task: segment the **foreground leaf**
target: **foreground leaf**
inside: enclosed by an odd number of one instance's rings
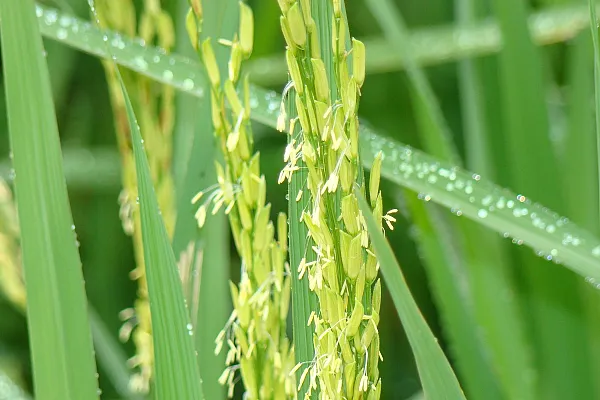
[[[154,388],[154,395],[157,400],[178,399],[203,400],[202,386],[192,338],[193,329],[185,301],[176,261],[163,220],[154,189],[147,158],[143,146],[143,141],[130,99],[120,74],[117,68],[117,75],[125,101],[135,161],[142,235],[152,322],[155,373]],[[107,40],[103,40],[103,45],[107,47]]]
[[[127,96],[125,87],[122,85],[129,117],[136,167],[144,249],[151,309],[155,359],[155,391],[157,399],[203,399],[201,383],[192,340],[193,331],[185,303],[181,284],[175,259],[164,224],[160,216],[160,212],[152,184],[147,160],[144,153],[143,142],[132,108]]]
[[[64,176],[58,130],[54,112],[49,76],[43,53],[42,41],[35,18],[34,0],[0,1],[2,52],[10,137],[15,175],[15,187],[20,225],[23,261],[28,301],[27,313],[35,391],[37,399],[85,400],[98,398],[96,372],[80,259],[78,253]]]
[[[378,259],[383,277],[392,297],[399,317],[402,322],[413,351],[426,398],[435,399],[465,399],[463,392],[450,365],[432,332],[421,314],[415,301],[411,294],[390,246],[379,229],[368,204],[358,189],[355,189],[355,194],[358,200],[360,210],[365,219],[371,240]]]

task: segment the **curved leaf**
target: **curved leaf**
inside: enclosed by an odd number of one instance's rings
[[[369,233],[381,270],[383,277],[392,297],[396,309],[401,320],[414,353],[416,362],[424,392],[426,397],[432,399],[465,399],[462,389],[447,359],[421,313],[411,293],[393,253],[392,249],[380,230],[368,204],[358,189],[355,189],[355,194],[358,200],[359,207],[365,219]]]

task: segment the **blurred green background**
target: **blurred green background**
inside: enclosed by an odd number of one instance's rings
[[[134,303],[136,284],[127,277],[134,265],[131,240],[123,232],[119,218],[120,164],[104,71],[98,59],[47,39],[45,44],[52,83],[73,215],[77,231],[89,300],[116,339],[120,327],[119,312]],[[567,168],[570,157],[590,151],[589,145],[573,151],[567,144],[573,128],[593,138],[593,63],[589,27],[571,28],[572,34],[556,33],[556,43],[538,48],[541,69],[537,70],[544,85],[542,95],[550,127],[547,133],[562,174]],[[484,155],[469,153],[470,138],[466,132],[458,61],[435,62],[424,69],[439,102],[461,156],[468,161],[485,156],[490,169],[486,173],[498,183],[517,191],[529,192],[509,176],[513,161],[504,144],[506,127],[511,124],[504,122],[502,59],[496,53],[476,56],[482,84],[482,98],[490,152]],[[407,75],[396,65],[373,71],[368,69],[360,110],[360,115],[381,133],[417,148],[424,148]],[[407,196],[417,197],[385,182],[383,188],[385,208],[399,208],[402,214],[394,231],[388,235],[416,300],[431,327],[450,354],[451,362],[456,361],[430,285],[419,244],[421,232],[408,211]],[[383,301],[380,326],[382,361],[383,399],[406,399],[421,389],[411,351],[390,298],[387,294]],[[430,51],[444,53],[450,42],[459,40],[449,29],[438,29],[457,25],[457,10],[462,0],[394,0],[412,32],[439,32],[443,40],[427,43]],[[31,388],[31,379],[25,318],[0,295],[0,368],[26,387]],[[283,135],[257,124],[255,131],[269,190],[267,197],[275,212],[287,210],[286,186],[276,184],[286,140]],[[255,14],[255,47],[252,60],[258,62],[265,57],[282,57],[283,45],[278,19],[280,11],[275,0],[249,0]],[[535,199],[572,218],[597,233],[597,214],[576,213],[570,202],[560,203],[553,195],[558,192],[591,198],[596,203],[597,189],[582,182],[573,188],[562,176],[547,176],[557,187],[544,192],[545,182],[534,189]],[[367,43],[367,59],[396,51],[394,46],[375,49],[376,54],[370,52],[369,39],[382,40],[382,29],[363,0],[353,0],[346,3],[351,34]],[[500,249],[509,256],[516,292],[526,292],[522,267],[527,268],[529,249],[518,249],[505,239]],[[576,0],[518,1],[530,13],[551,9],[567,15],[574,8],[585,11],[587,2]],[[5,100],[0,96],[0,175],[11,180]],[[567,322],[584,314],[579,293],[565,293],[566,300],[557,300]],[[47,3],[88,20],[88,3],[83,0],[63,0]],[[277,74],[261,74],[261,64],[248,65],[257,71],[255,82],[279,91],[285,84]],[[492,0],[473,1],[480,20],[496,19]],[[100,367],[100,380],[105,399],[115,398],[115,392]],[[161,3],[181,22],[177,0],[165,0]],[[237,277],[239,266],[232,247],[231,274]],[[594,377],[594,367],[580,362],[581,373]],[[520,299],[528,321],[535,309],[527,306],[528,300]],[[130,342],[122,345],[129,356],[135,352]],[[561,275],[553,274],[554,284],[560,284]],[[535,343],[537,332],[532,328],[530,340]],[[557,352],[565,351],[569,344],[562,343]],[[593,305],[591,313],[598,317],[598,307]],[[565,370],[565,379],[576,372]],[[519,65],[518,57],[508,61]],[[532,151],[531,157],[545,157]],[[542,268],[558,268],[549,263]],[[471,169],[480,165],[468,163]],[[582,330],[591,327],[582,323]],[[440,230],[442,235],[452,235]]]

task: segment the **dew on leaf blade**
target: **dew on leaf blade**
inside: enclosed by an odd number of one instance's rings
[[[170,70],[165,70],[162,75],[163,79],[165,79],[167,81],[171,81],[173,78],[173,72]]]
[[[183,89],[188,91],[193,89],[195,85],[192,79],[191,79],[188,78],[183,81]]]
[[[57,32],[57,38],[60,40],[65,40],[67,38],[68,34],[66,30],[64,29],[59,29]]]

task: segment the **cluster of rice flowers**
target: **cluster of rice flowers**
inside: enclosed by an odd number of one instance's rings
[[[132,390],[143,393],[149,392],[154,360],[151,320],[144,263],[135,168],[125,103],[120,84],[116,76],[115,66],[112,61],[104,61],[114,115],[119,148],[121,156],[123,189],[119,197],[120,215],[125,233],[133,237],[136,267],[129,275],[138,282],[137,298],[133,308],[124,309],[119,316],[125,321],[119,336],[125,342],[131,335],[136,346],[136,355],[129,360],[129,365],[137,370],[131,377],[130,385]],[[165,85],[158,85],[149,79],[131,71],[122,70],[121,74],[135,105],[139,123],[144,136],[145,148],[163,217],[168,233],[172,235],[175,217],[171,168],[171,148],[174,119],[174,89]],[[169,14],[161,8],[159,0],[144,0],[142,4],[143,9],[138,23],[133,0],[97,0],[97,13],[101,26],[117,31],[132,37],[139,36],[148,43],[156,42],[168,52],[174,44],[174,28]]]
[[[224,165],[216,163],[218,184],[197,194],[192,201],[201,203],[196,215],[199,226],[203,226],[209,211],[214,215],[223,207],[228,216],[236,247],[242,262],[240,283],[230,285],[234,309],[226,325],[217,338],[216,353],[220,352],[225,343],[229,347],[226,359],[227,366],[218,381],[229,386],[229,397],[233,395],[236,373],[239,372],[245,386],[247,399],[282,399],[295,397],[295,384],[290,372],[294,364],[294,354],[285,332],[287,314],[289,309],[291,280],[287,261],[287,222],[285,214],[279,214],[277,221],[277,238],[274,225],[270,220],[271,205],[266,203],[266,181],[260,170],[260,154],[253,151],[253,138],[250,121],[249,79],[246,75],[242,80],[241,100],[236,90],[242,61],[251,55],[253,44],[253,14],[249,7],[240,2],[240,31],[231,41],[220,40],[221,44],[229,46],[231,50],[227,78],[222,82],[210,39],[203,41],[199,48],[211,85],[212,118],[216,137],[224,159]],[[198,48],[198,35],[202,12],[199,1],[194,1],[189,14],[187,27],[193,44]]]
[[[354,191],[355,184],[365,191],[364,179],[359,154],[357,111],[360,97],[360,89],[365,79],[365,48],[362,42],[352,38],[350,49],[346,43],[346,25],[339,0],[332,0],[333,16],[331,23],[332,43],[319,43],[318,27],[311,15],[310,0],[279,0],[281,11],[281,28],[287,44],[286,59],[291,79],[283,99],[295,88],[295,100],[298,116],[287,122],[283,104],[278,126],[283,130],[289,124],[289,132],[294,132],[296,125],[300,123],[301,133],[299,141],[290,140],[284,156],[287,163],[280,175],[280,182],[291,179],[292,174],[298,170],[297,162],[301,159],[308,169],[307,194],[302,192],[291,194],[298,200],[303,196],[310,195],[310,208],[303,213],[302,218],[314,243],[311,250],[316,254],[316,261],[306,262],[304,258],[297,267],[300,279],[308,277],[310,289],[316,293],[319,300],[320,312],[311,314],[308,324],[314,324],[315,358],[306,365],[297,364],[295,370],[303,368],[299,386],[308,378],[310,383],[306,399],[318,388],[321,399],[379,399],[381,391],[381,380],[379,376],[380,342],[377,328],[381,301],[381,283],[377,277],[379,266],[370,242],[364,219],[359,210]],[[382,154],[378,154],[373,164],[368,188],[370,203],[381,229],[383,220],[392,228],[394,209],[383,215],[379,186]],[[331,92],[325,65],[321,55],[321,46],[331,46],[336,93]]]

